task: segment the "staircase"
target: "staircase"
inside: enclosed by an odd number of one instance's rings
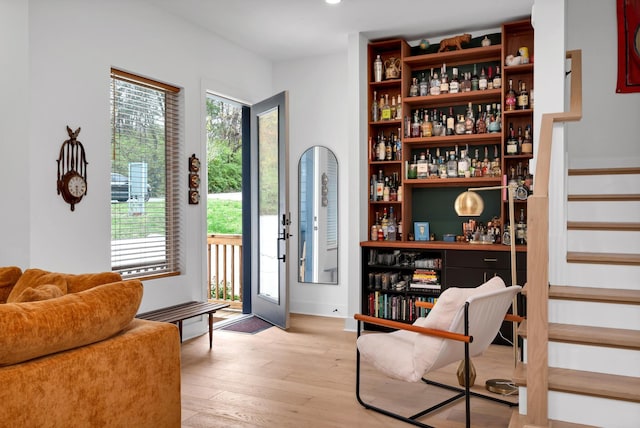
[[[568,212],[567,231],[568,241],[567,264],[569,285],[551,285],[549,289],[549,322],[548,326],[549,354],[549,417],[554,428],[561,421],[608,427],[637,427],[640,420],[640,194],[612,193],[621,190],[640,191],[640,168],[622,168],[618,169],[568,170]],[[514,381],[520,386],[526,387],[526,365],[518,365]],[[520,325],[519,334],[527,339],[527,322]]]
[[[528,203],[528,226],[527,283],[525,287],[527,298],[527,319],[518,330],[524,341],[525,363],[518,364],[513,379],[520,388],[520,411],[515,411],[509,427],[581,427],[588,426],[628,428],[640,427],[640,168],[620,168],[569,170],[567,174],[566,229],[550,238],[549,218],[564,218],[563,214],[549,211],[549,178],[553,123],[581,120],[581,51],[571,51],[566,54],[572,64],[570,112],[543,114],[536,168],[536,191]],[[549,266],[554,268],[552,277],[563,278],[555,284],[549,284]]]

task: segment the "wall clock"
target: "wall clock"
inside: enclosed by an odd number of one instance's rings
[[[58,169],[57,174],[57,193],[62,195],[64,201],[70,204],[71,211],[75,210],[75,204],[79,203],[83,197],[87,192],[87,180],[86,169],[87,163],[84,148],[81,142],[76,140],[81,128],[74,131],[67,125],[67,131],[70,138],[62,144],[57,162]]]

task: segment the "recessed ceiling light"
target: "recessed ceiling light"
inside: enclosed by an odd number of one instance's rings
[[[328,4],[337,4],[341,2],[341,0],[326,0],[324,1]]]

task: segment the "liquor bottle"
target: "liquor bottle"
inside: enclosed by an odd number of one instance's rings
[[[458,135],[463,135],[465,132],[465,119],[463,115],[459,114],[457,116],[456,114],[456,119],[454,127],[455,134]]]
[[[429,171],[428,170],[428,164],[425,153],[421,152],[419,158],[417,162],[417,178],[420,179],[424,179],[428,178]]]
[[[502,176],[501,167],[500,156],[500,152],[498,148],[498,145],[494,145],[494,158],[491,164],[491,168],[492,176],[497,177],[498,177]]]
[[[390,115],[389,119],[395,119],[396,117],[397,112],[396,109],[397,108],[396,103],[396,98],[394,97],[392,97],[392,101],[390,107]]]
[[[374,81],[377,82],[381,82],[382,80],[383,68],[383,63],[379,54],[376,58],[374,61],[374,68],[373,66],[374,72]]]
[[[478,104],[478,116],[476,120],[475,128],[477,134],[482,134],[487,133],[486,115],[487,114],[482,112],[482,106]]]
[[[383,215],[380,223],[381,227],[380,228],[382,232],[383,236],[383,240],[386,240],[388,235],[388,222],[387,209],[386,206],[383,210]]]
[[[433,134],[433,125],[431,121],[429,120],[429,116],[427,111],[426,108],[423,112],[423,120],[421,126],[422,137],[431,137]]]
[[[493,88],[496,89],[500,89],[501,87],[502,81],[500,71],[500,65],[496,66],[496,73],[493,77]]]
[[[390,120],[391,118],[391,110],[388,99],[388,94],[384,94],[384,102],[381,111],[381,119],[384,120]]]
[[[431,78],[430,85],[430,95],[440,95],[440,83],[441,83],[439,78],[437,72],[432,74],[433,77]]]
[[[370,193],[369,198],[371,201],[375,201],[376,199],[377,178],[376,174],[372,174],[370,184]]]
[[[526,89],[526,84],[523,80],[519,82],[520,89],[516,99],[516,109],[522,110],[530,108],[529,107],[529,97],[528,92]]]
[[[429,83],[426,77],[425,78],[425,73],[422,73],[422,77],[420,81],[419,86],[418,92],[420,96],[427,96],[429,93]]]
[[[442,68],[441,68],[440,89],[440,93],[443,94],[448,94],[449,92],[449,83],[448,76],[446,68],[446,64],[443,64]]]
[[[480,75],[478,81],[478,89],[481,90],[486,90],[488,87],[488,83],[487,76],[485,72],[485,68],[483,67],[482,66]]]
[[[384,187],[384,179],[383,175],[382,170],[380,170],[376,181],[376,201],[382,201],[383,197]]]
[[[386,147],[383,134],[380,134],[379,137],[377,149],[377,159],[380,161],[384,161],[386,158]]]
[[[451,107],[450,106],[449,115],[446,120],[446,135],[451,136],[451,135],[455,135],[455,118],[453,112],[453,108]]]
[[[393,137],[393,133],[391,133],[389,137],[385,142],[385,160],[389,161],[393,159],[393,149],[392,145]]]
[[[498,132],[501,132],[502,128],[502,120],[501,105],[499,102],[496,107],[495,119],[497,123],[497,126]]]
[[[375,90],[372,104],[371,109],[372,121],[375,122],[380,120],[379,113],[378,103],[377,98],[377,93]]]
[[[400,120],[402,117],[402,101],[401,96],[399,93],[397,96],[396,108],[396,112],[395,119]]]
[[[510,123],[509,128],[509,133],[508,138],[506,142],[506,154],[509,155],[516,155],[518,151],[517,147],[517,140],[515,136],[515,132],[512,123]]]
[[[475,120],[473,114],[473,110],[471,102],[469,102],[468,105],[464,125],[465,123],[465,134],[473,134],[476,132],[475,127]]]
[[[512,79],[509,79],[509,84],[507,92],[505,98],[505,111],[512,111],[516,109],[516,94],[513,88],[513,83]]]
[[[524,139],[522,128],[521,126],[518,126],[517,136],[517,140],[518,154],[522,154],[522,146]]]
[[[460,85],[461,85],[460,92],[467,92],[471,91],[471,76],[470,72],[465,72],[463,75],[463,79]]]
[[[460,159],[458,160],[457,167],[458,169],[457,176],[462,178],[465,177],[469,177],[470,161],[466,153],[467,153],[466,149],[461,151]]]
[[[516,224],[516,244],[518,244],[522,245],[526,244],[526,226],[524,214],[524,209],[520,209],[520,216],[518,221]]]
[[[387,228],[387,240],[391,241],[395,241],[397,238],[396,234],[397,232],[397,226],[395,217],[394,212],[394,208],[390,207],[388,223]]]
[[[384,179],[383,193],[383,197],[382,200],[386,202],[390,201],[390,181],[388,176],[387,175]]]
[[[453,67],[453,76],[449,85],[449,93],[452,94],[459,93],[460,91],[460,83],[458,73],[458,68]]]
[[[479,78],[477,74],[477,66],[478,65],[474,64],[473,71],[473,73],[471,77],[471,90],[473,91],[478,90],[479,86]]]
[[[531,154],[533,153],[532,146],[531,125],[527,125],[525,128],[524,135],[524,139],[523,141],[521,151],[522,149],[522,154]]]
[[[487,70],[487,89],[494,89],[493,84],[493,67],[491,66],[489,66]]]
[[[454,178],[458,177],[458,162],[454,151],[449,152],[449,160],[448,160],[446,165],[447,177],[450,178]]]
[[[402,142],[400,137],[401,129],[402,128],[398,128],[398,136],[396,139],[395,144],[396,142],[395,156],[394,160],[402,160]]]
[[[412,123],[411,124],[411,137],[414,138],[420,137],[421,127],[421,123],[420,125],[418,114],[418,110],[414,110],[414,118]]]
[[[409,97],[413,97],[418,96],[418,87],[417,78],[412,78],[412,82],[410,86],[409,93]]]

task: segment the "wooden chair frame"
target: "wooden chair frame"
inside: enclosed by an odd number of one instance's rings
[[[470,400],[471,396],[488,400],[514,407],[519,404],[470,391],[470,370],[469,343],[473,342],[473,336],[469,335],[469,303],[465,301],[464,312],[464,334],[454,333],[449,331],[426,328],[400,322],[355,313],[354,318],[358,321],[357,332],[357,337],[361,336],[362,323],[368,323],[394,329],[400,329],[456,341],[464,342],[464,369],[465,387],[461,388],[429,380],[423,377],[422,381],[428,384],[456,392],[455,395],[413,415],[407,417],[365,402],[360,395],[361,364],[359,351],[356,346],[357,356],[356,363],[356,397],[359,403],[364,407],[385,415],[422,428],[436,428],[430,425],[420,422],[417,419],[437,410],[464,397],[465,403],[465,422],[467,428],[471,427],[470,410]],[[515,323],[523,321],[523,317],[507,314],[504,320],[513,322],[516,329]],[[434,304],[427,302],[416,302],[416,306],[426,308],[432,308]]]

